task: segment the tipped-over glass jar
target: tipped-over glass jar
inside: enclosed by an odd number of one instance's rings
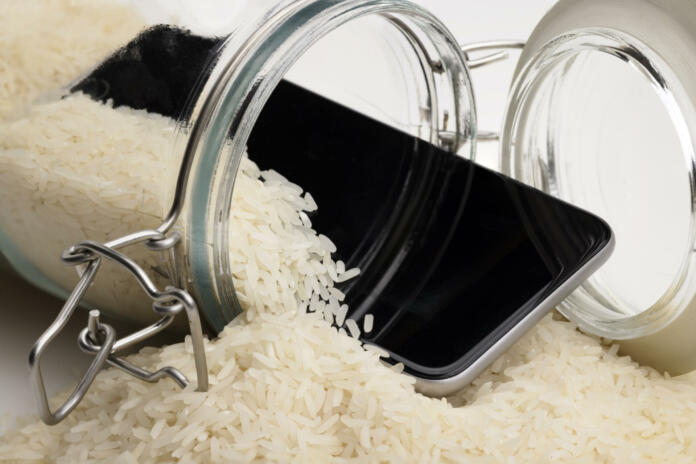
[[[114,47],[88,69],[75,69],[74,79],[61,89],[51,89],[29,105],[23,101],[7,116],[2,134],[2,251],[21,274],[44,289],[63,296],[76,285],[76,275],[57,258],[69,247],[83,240],[104,244],[142,230],[154,230],[171,241],[158,243],[150,237],[123,250],[160,285],[185,286],[195,297],[206,321],[217,331],[241,311],[230,266],[231,204],[237,173],[248,146],[249,156],[264,169],[276,167],[255,158],[254,152],[269,132],[254,129],[267,101],[288,103],[281,94],[292,86],[305,86],[409,133],[472,158],[475,118],[468,71],[456,40],[438,20],[417,5],[398,1],[259,1],[228,19],[223,29],[184,29],[150,24],[143,18],[141,34],[129,24],[129,33],[112,32]],[[87,296],[88,304],[142,323],[152,320],[149,300],[120,264],[104,266]],[[350,247],[342,252],[347,266],[367,269],[366,256],[376,261],[387,261],[374,246],[404,211],[382,203],[386,197],[362,203],[360,227],[345,225]],[[360,175],[389,185],[382,195],[390,195],[415,167],[406,165],[400,177],[371,166],[349,167],[336,161],[335,169],[325,175],[332,176],[337,192]],[[309,113],[304,124],[294,120],[292,138],[308,140],[316,139]],[[349,52],[337,54],[332,44],[349,44]],[[347,137],[336,127],[333,137]],[[411,143],[404,139],[404,159]]]
[[[189,381],[174,369],[149,373],[118,358],[118,353],[169,326],[179,312],[187,313],[196,361],[199,390],[207,387],[201,328],[203,322],[214,334],[249,306],[293,306],[313,293],[334,304],[348,297],[354,306],[367,305],[390,280],[428,208],[420,207],[439,193],[430,160],[415,155],[417,137],[470,158],[474,152],[475,110],[464,52],[444,25],[424,9],[403,0],[256,1],[226,18],[221,28],[162,25],[159,11],[104,2],[67,7],[56,1],[34,19],[54,40],[56,63],[45,63],[46,55],[28,45],[16,67],[34,65],[37,73],[56,67],[65,82],[58,86],[50,72],[13,94],[0,129],[0,250],[23,276],[46,290],[67,299],[61,313],[33,348],[30,361],[43,421],[57,423],[74,408],[105,361],[148,381],[167,375],[182,385]],[[79,341],[82,348],[95,354],[93,365],[66,403],[51,411],[40,371],[40,357],[79,304],[150,325],[121,339],[93,311]],[[311,107],[321,93],[403,131],[397,152],[369,160],[355,155],[370,144],[370,130],[326,124],[332,117]],[[340,246],[340,261],[330,240],[313,232],[306,213],[316,209],[315,197],[324,212],[311,220]],[[70,27],[49,30],[56,16],[83,25],[84,44]],[[276,168],[315,196],[309,196],[275,172],[258,169]],[[279,198],[285,203],[266,212],[253,202],[277,202]],[[362,276],[346,284],[355,267]],[[257,195],[262,178],[267,188]],[[49,11],[57,5],[71,11]],[[329,282],[341,283],[329,293]]]

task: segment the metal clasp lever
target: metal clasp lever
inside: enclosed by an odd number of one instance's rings
[[[31,379],[38,405],[40,418],[48,425],[56,424],[65,418],[81,401],[111,352],[115,339],[114,329],[107,325],[103,325],[104,335],[104,341],[102,347],[98,352],[84,376],[65,402],[57,409],[55,413],[50,410],[49,402],[40,367],[41,357],[45,348],[66,325],[95,276],[100,264],[100,261],[92,261],[88,265],[79,282],[65,303],[58,316],[44,333],[38,339],[31,350],[29,358],[29,364],[31,371]]]
[[[208,376],[201,322],[196,303],[188,292],[174,287],[167,287],[164,291],[160,291],[139,265],[116,250],[123,247],[141,242],[153,250],[160,250],[172,247],[177,243],[176,237],[166,237],[159,231],[142,231],[113,241],[103,245],[87,241],[79,243],[64,252],[62,258],[66,263],[85,266],[78,283],[66,301],[57,317],[35,343],[29,355],[29,365],[31,372],[31,379],[38,406],[40,418],[48,425],[56,424],[65,418],[81,401],[101,368],[108,363],[144,381],[154,382],[164,377],[170,377],[182,388],[188,385],[188,379],[178,370],[169,366],[152,373],[117,357],[117,353],[160,332],[170,324],[179,312],[184,311],[188,318],[197,376],[197,391],[208,391]],[[78,343],[82,350],[95,356],[87,371],[66,401],[53,412],[50,408],[48,397],[40,368],[41,358],[48,345],[63,329],[79,305],[97,273],[102,259],[106,259],[119,264],[131,273],[145,292],[153,301],[153,311],[162,316],[157,322],[117,341],[113,327],[99,321],[99,310],[90,311],[87,327],[79,334]]]
[[[113,329],[108,324],[102,324],[99,320],[100,314],[98,310],[91,310],[89,314],[88,326],[80,332],[78,339],[78,343],[80,347],[84,352],[98,356],[105,351],[105,347],[109,342],[108,338],[109,332],[113,333]],[[140,368],[113,354],[113,343],[111,343],[112,348],[106,358],[106,362],[114,366],[135,377],[147,382],[155,382],[164,377],[169,377],[177,383],[181,388],[185,388],[189,384],[188,380],[178,369],[168,366],[153,372]]]
[[[486,41],[476,42],[459,46],[464,53],[469,69],[474,69],[505,60],[509,58],[509,50],[514,49],[522,49],[525,45],[525,41],[515,40],[494,40]],[[480,141],[494,141],[499,139],[499,134],[494,131],[478,131],[476,139]],[[470,53],[476,53],[489,50],[497,50],[499,51],[477,58],[470,57]]]
[[[469,68],[473,69],[507,59],[509,55],[508,49],[522,49],[525,45],[525,41],[513,40],[495,40],[491,41],[486,41],[476,42],[460,46],[465,55]],[[478,58],[470,58],[469,54],[487,50],[500,50],[500,51]]]

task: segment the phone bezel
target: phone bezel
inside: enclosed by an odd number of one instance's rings
[[[555,289],[523,318],[501,337],[492,344],[483,354],[462,370],[452,372],[450,377],[435,379],[421,377],[416,373],[407,373],[416,379],[415,387],[418,392],[428,396],[439,397],[448,396],[465,387],[477,377],[501,355],[577,288],[608,260],[615,246],[615,237],[611,228],[609,240],[586,263],[581,266]]]

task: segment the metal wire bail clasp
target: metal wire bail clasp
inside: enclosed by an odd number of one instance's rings
[[[160,231],[143,231],[103,244],[87,241],[78,243],[64,252],[62,258],[67,263],[77,266],[84,266],[80,273],[80,280],[68,298],[54,321],[34,344],[29,357],[32,383],[42,421],[50,425],[56,424],[65,418],[81,401],[101,368],[108,363],[144,381],[154,382],[164,377],[170,377],[182,388],[187,386],[189,382],[183,374],[173,367],[165,367],[155,372],[149,372],[118,357],[117,353],[160,332],[170,324],[178,313],[184,311],[188,319],[197,376],[197,391],[208,391],[208,376],[201,322],[196,303],[188,292],[172,286],[160,291],[143,269],[132,260],[116,250],[143,241],[148,248],[159,250],[176,246],[178,236],[165,237]],[[134,277],[144,291],[153,301],[153,311],[162,316],[157,322],[117,341],[113,327],[99,321],[99,311],[94,310],[89,313],[88,326],[78,336],[79,347],[84,351],[95,356],[86,373],[64,403],[57,408],[55,412],[51,411],[41,371],[41,358],[49,343],[62,331],[92,283],[99,269],[102,259],[106,259],[122,266]]]
[[[508,49],[521,49],[525,47],[525,42],[520,40],[492,40],[488,41],[475,42],[470,44],[461,45],[461,49],[465,54],[469,68],[473,69],[507,59],[509,55]],[[497,52],[489,54],[479,58],[470,58],[468,54],[489,50],[498,50]]]
[[[474,69],[505,60],[509,58],[509,50],[514,49],[521,49],[525,47],[525,42],[520,40],[492,40],[490,41],[484,41],[461,45],[460,47],[464,54],[469,69]],[[478,131],[476,138],[480,141],[497,141],[500,135],[494,131]],[[471,54],[490,50],[498,50],[492,53],[476,58],[470,56]]]

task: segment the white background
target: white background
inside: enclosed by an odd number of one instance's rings
[[[60,302],[37,290],[14,275],[0,269],[0,313],[3,317],[0,326],[0,414],[9,413],[13,415],[34,412],[34,406],[26,364],[28,352],[34,341],[53,319],[60,308]],[[418,2],[432,11],[446,23],[461,43],[483,40],[500,39],[525,39],[555,0],[422,0]],[[44,375],[49,381],[51,391],[69,387],[81,374],[91,358],[78,351],[76,344],[76,335],[85,324],[85,314],[78,313],[76,319],[51,346],[49,355],[44,364]],[[497,130],[505,103],[507,89],[514,65],[514,59],[472,72],[479,112],[479,128]],[[497,146],[493,144],[479,144],[478,161],[490,166],[495,164]],[[73,272],[68,267],[65,272]]]

